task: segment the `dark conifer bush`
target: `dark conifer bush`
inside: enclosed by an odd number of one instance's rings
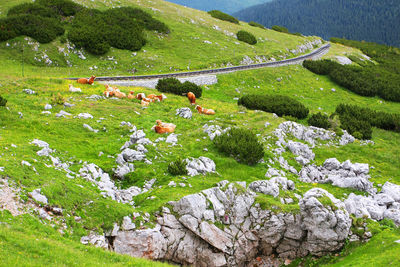
[[[230,22],[237,24],[239,24],[239,22],[236,18],[232,16],[222,12],[218,10],[212,10],[208,12],[212,17],[222,20]]]
[[[245,31],[242,30],[237,33],[237,38],[240,42],[241,41],[245,42],[251,45],[255,45],[257,42],[257,41],[256,37],[252,34],[246,31]]]
[[[6,107],[7,100],[0,95],[0,106],[4,107],[5,105]]]
[[[255,27],[259,27],[260,28],[265,29],[265,28],[262,24],[252,21],[251,20],[248,24],[251,26]]]
[[[172,77],[170,78],[160,79],[156,85],[156,89],[161,92],[174,93],[172,94],[180,95],[184,95],[190,92],[194,93],[197,98],[200,98],[202,95],[202,88],[199,86],[191,82],[187,81],[183,83],[182,83],[177,79]]]
[[[186,170],[187,163],[186,161],[180,158],[176,159],[178,160],[169,163],[168,168],[168,172],[172,175],[187,175],[188,173],[187,168]]]
[[[312,126],[313,126],[326,129],[330,128],[331,124],[330,123],[328,116],[319,112],[319,113],[314,114],[308,119],[308,123]]]
[[[284,116],[285,115],[294,117],[300,119],[306,118],[310,110],[301,103],[293,98],[287,96],[279,95],[245,95],[239,99],[238,104],[246,107],[250,109],[261,110],[266,112],[275,113],[280,116]]]
[[[218,150],[223,153],[234,158],[239,162],[249,165],[254,165],[260,161],[264,156],[264,152],[263,145],[257,140],[257,136],[249,130],[240,128],[232,128],[232,129],[223,134],[214,138],[214,143]]]

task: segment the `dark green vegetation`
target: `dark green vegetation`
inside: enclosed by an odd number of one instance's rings
[[[251,21],[247,24],[251,25],[249,26],[258,27],[262,29],[266,29],[265,28],[263,25],[253,21]]]
[[[303,66],[316,74],[327,75],[335,82],[353,92],[363,96],[378,96],[386,100],[400,102],[400,49],[386,46],[368,43],[352,42],[356,46],[380,64],[363,63],[365,64],[360,66],[352,65],[343,65],[329,60],[311,61],[304,61]],[[346,40],[338,39],[333,39],[334,41],[346,43]]]
[[[173,78],[169,78],[161,79],[159,80],[156,86],[156,89],[161,92],[170,93],[172,93],[178,95],[185,95],[189,92],[193,92],[198,99],[202,96],[202,88],[199,86],[191,82],[187,81],[183,83],[181,83],[178,79],[171,77]]]
[[[3,98],[0,94],[0,106],[4,107],[5,105],[6,107],[7,99]]]
[[[217,0],[219,1],[211,0],[168,0],[171,2],[182,5],[201,10],[206,11],[217,9],[230,14],[234,12],[238,11],[244,8],[252,6],[258,4],[267,2],[269,0]]]
[[[257,41],[256,37],[252,34],[246,31],[245,31],[242,30],[237,33],[237,38],[240,42],[241,41],[245,42],[251,45],[255,45],[257,42]]]
[[[225,21],[227,21],[232,23],[239,24],[239,22],[236,18],[232,16],[222,12],[218,10],[212,10],[208,12],[212,17]]]
[[[245,95],[238,100],[238,105],[242,105],[250,109],[261,110],[266,112],[275,113],[279,116],[291,116],[300,119],[306,118],[310,110],[301,103],[295,99],[287,96],[281,95]]]
[[[271,29],[276,31],[285,33],[289,33],[289,30],[285,27],[277,25],[273,25],[271,28]]]
[[[258,163],[264,156],[264,151],[263,146],[258,140],[256,135],[247,129],[243,128],[232,128],[225,133],[219,136],[215,137],[214,143],[218,150],[223,153],[234,158],[239,162],[249,165],[254,165]]]
[[[372,110],[368,108],[361,107],[354,105],[340,104],[336,109],[336,113],[339,114],[341,125],[341,127],[349,132],[354,135],[354,133],[358,132],[358,135],[361,134],[363,139],[370,139],[372,135],[372,126],[383,129],[391,131],[400,132],[400,114],[394,114],[383,112],[379,112]]]
[[[137,8],[126,7],[110,9],[103,12],[95,9],[88,9],[68,0],[39,0],[34,3],[22,4],[14,7],[9,10],[7,17],[0,20],[0,41],[5,41],[21,35],[25,35],[33,38],[42,43],[48,43],[54,40],[58,36],[63,35],[66,29],[68,39],[78,47],[83,47],[89,52],[96,55],[101,55],[107,53],[112,47],[134,51],[140,50],[146,43],[144,35],[144,30],[155,31],[162,33],[168,33],[169,29],[165,24],[153,18],[147,13]]]
[[[255,21],[269,27],[276,25],[281,25],[286,27],[292,32],[300,32],[306,35],[317,35],[327,39],[336,36],[344,37],[348,39],[371,41],[391,45],[400,46],[400,28],[393,25],[398,25],[399,21],[400,6],[398,0],[384,0],[380,1],[370,0],[281,0],[269,2],[245,9],[233,14],[240,19],[246,21]]]
[[[328,116],[319,112],[320,113],[312,114],[308,120],[309,125],[317,127],[326,129],[330,128],[331,124],[330,124]]]
[[[187,164],[185,160],[180,158],[178,158],[178,159],[169,163],[168,168],[168,172],[172,175],[187,175],[187,173],[188,173],[186,168]]]

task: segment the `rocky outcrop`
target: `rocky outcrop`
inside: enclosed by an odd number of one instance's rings
[[[235,183],[230,183],[223,181],[216,187],[208,189],[196,194],[185,196],[181,200],[169,203],[173,211],[165,207],[157,220],[157,226],[153,229],[126,231],[120,231],[116,234],[112,247],[114,251],[138,257],[144,257],[152,259],[166,260],[186,265],[205,266],[245,266],[257,256],[276,256],[280,259],[289,259],[309,255],[321,255],[341,248],[350,231],[351,221],[343,203],[335,198],[325,190],[317,188],[311,189],[300,199],[298,212],[282,212],[278,213],[267,209],[262,209],[260,204],[256,200],[257,192],[264,192],[264,188],[278,186],[278,193],[272,190],[271,195],[279,196],[279,190],[294,190],[294,183],[282,177],[277,177],[267,181],[260,181],[254,182],[247,188],[245,182]]]
[[[198,174],[203,174],[212,173],[216,171],[216,166],[213,160],[210,159],[202,156],[197,159],[195,158],[190,158],[185,160],[187,164],[186,167],[187,172],[188,170],[188,175],[193,176],[200,175]]]
[[[187,119],[191,119],[192,117],[192,112],[190,108],[184,107],[186,108],[181,108],[176,110],[176,115],[177,115],[183,118]]]
[[[316,183],[329,183],[335,186],[346,188],[350,188],[359,190],[371,193],[375,193],[376,189],[373,187],[373,183],[369,181],[370,176],[368,175],[369,171],[369,167],[368,164],[356,163],[352,163],[348,160],[342,163],[340,163],[336,158],[332,158],[326,160],[322,166],[311,165],[304,167],[300,172],[300,178],[303,182]]]

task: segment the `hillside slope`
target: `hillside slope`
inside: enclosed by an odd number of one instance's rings
[[[375,1],[373,0],[318,0],[280,0],[251,7],[235,13],[238,18],[245,21],[256,21],[268,27],[275,25],[279,25],[287,27],[292,32],[300,32],[307,35],[317,35],[327,39],[331,37],[337,37],[355,40],[364,40],[396,46],[400,47],[400,33],[398,27],[393,27],[400,19],[400,5],[398,1],[394,0]]]
[[[291,97],[303,105],[313,114],[320,112],[331,115],[340,103],[350,103],[384,112],[400,114],[400,104],[373,97],[363,97],[335,84],[326,76],[316,75],[299,65],[243,71],[212,76],[213,84],[201,87],[202,95],[195,103],[215,111],[215,115],[201,115],[185,96],[168,93],[163,101],[143,106],[138,99],[104,97],[104,84],[84,85],[62,79],[66,76],[110,75],[130,73],[127,68],[136,62],[143,64],[138,73],[170,72],[171,64],[185,71],[188,58],[196,68],[218,66],[225,60],[241,62],[245,55],[282,58],[296,56],[288,50],[318,37],[302,37],[254,28],[244,24],[233,25],[213,19],[205,13],[162,1],[127,0],[102,2],[79,0],[86,5],[104,8],[125,4],[144,8],[172,28],[171,36],[162,36],[147,32],[150,43],[135,55],[129,51],[114,49],[102,57],[88,55],[82,60],[72,49],[67,58],[72,60],[73,67],[40,64],[32,60],[38,54],[45,53],[56,59],[65,57],[57,48],[66,48],[59,40],[35,48],[35,43],[22,37],[0,44],[1,71],[0,80],[0,96],[7,100],[6,107],[0,106],[0,238],[0,266],[105,266],[168,266],[164,264],[117,254],[106,249],[133,256],[190,265],[218,262],[230,264],[229,260],[282,264],[292,261],[291,266],[312,266],[331,265],[366,266],[399,265],[400,231],[391,218],[396,221],[400,200],[372,192],[381,190],[386,182],[400,186],[400,133],[373,128],[372,141],[353,139],[340,130],[336,116],[332,116],[332,128],[328,130],[309,128],[307,120],[250,109],[238,105],[238,98],[253,94]],[[252,132],[265,153],[256,165],[247,165],[239,162],[229,153],[220,153],[212,137],[230,127]],[[351,170],[340,169],[349,180],[358,179],[370,192],[327,183],[307,182],[298,172],[312,166],[326,173],[325,160],[336,158]],[[334,252],[322,257],[301,255],[297,245],[313,239],[313,228],[318,229],[329,242],[316,235],[317,240]],[[359,213],[350,215],[343,204],[351,197],[360,197],[365,202],[369,193],[378,200],[380,196],[387,205],[372,205],[383,214],[364,209],[360,201],[354,206]],[[235,39],[223,32],[246,29],[265,39],[254,47],[235,43]],[[201,172],[194,175],[172,175],[169,170],[170,163],[186,159],[191,160],[206,157],[211,161],[192,161],[192,168]],[[333,43],[331,50],[324,58],[350,57],[367,60],[360,50]],[[176,124],[175,134],[158,134],[152,129],[157,120]],[[160,95],[160,90],[129,85],[119,87],[120,91]],[[309,216],[305,214],[303,197],[323,190],[330,192],[315,197]],[[309,228],[311,215],[329,218],[305,232],[300,223]],[[256,192],[249,188],[251,183],[264,183],[272,191]],[[310,166],[303,166],[296,150],[289,149],[289,144],[295,145],[309,161]],[[23,43],[26,58],[23,78],[20,48]],[[191,118],[179,116],[176,111],[183,108],[192,114]],[[284,132],[285,125],[294,125],[299,132]],[[200,224],[214,231],[198,231],[193,225]],[[81,88],[81,92],[70,92],[69,83]],[[181,209],[174,209],[172,201],[182,200]],[[224,250],[224,244],[235,244],[235,251]],[[320,246],[308,246],[307,253],[315,252]],[[269,233],[275,233],[279,244],[271,239]],[[286,181],[286,186],[275,184],[274,180]],[[200,36],[214,45],[197,41]],[[199,218],[193,220],[190,213],[194,210]],[[320,140],[316,136],[321,134],[331,140]],[[347,239],[334,240],[338,233]],[[221,195],[207,194],[214,190]],[[249,223],[250,217],[260,220]],[[235,259],[228,254],[237,252]],[[280,178],[269,179],[277,173]],[[307,134],[300,134],[306,128]]]
[[[97,76],[114,75],[130,75],[134,72],[138,74],[153,73],[168,73],[172,71],[194,70],[220,67],[230,65],[239,65],[249,59],[258,62],[295,57],[289,50],[297,50],[299,46],[319,38],[317,37],[302,37],[279,33],[271,30],[265,30],[242,23],[238,25],[213,18],[205,12],[183,7],[172,3],[160,0],[148,1],[137,1],[121,0],[118,5],[112,1],[106,5],[102,2],[85,0],[76,2],[102,10],[108,7],[124,5],[143,8],[157,19],[165,23],[171,30],[168,35],[146,31],[147,44],[139,52],[134,52],[112,48],[105,56],[93,56],[82,50],[75,48],[69,43],[61,43],[62,37],[57,38],[54,42],[47,44],[39,44],[33,40],[20,37],[0,44],[0,58],[9,67],[2,69],[4,74],[21,73],[20,62],[24,60],[24,70],[26,74],[40,72],[45,65],[47,74],[59,76],[76,76],[88,72],[95,72]],[[235,34],[240,30],[245,30],[254,34],[259,42],[253,46],[237,40]],[[11,0],[2,11],[3,17],[11,5]],[[12,0],[16,4],[28,1]]]

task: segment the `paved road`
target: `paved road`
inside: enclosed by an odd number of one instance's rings
[[[329,43],[307,54],[297,57],[280,61],[271,62],[265,63],[236,66],[223,68],[202,70],[189,72],[170,73],[164,74],[147,75],[133,76],[125,76],[103,77],[97,77],[95,81],[110,81],[133,80],[139,80],[156,79],[172,77],[186,77],[203,76],[209,74],[217,74],[233,72],[244,70],[253,69],[263,68],[268,67],[277,67],[289,65],[302,63],[305,59],[313,59],[318,58],[329,52],[330,45]],[[69,80],[75,80],[79,78],[65,78]]]

